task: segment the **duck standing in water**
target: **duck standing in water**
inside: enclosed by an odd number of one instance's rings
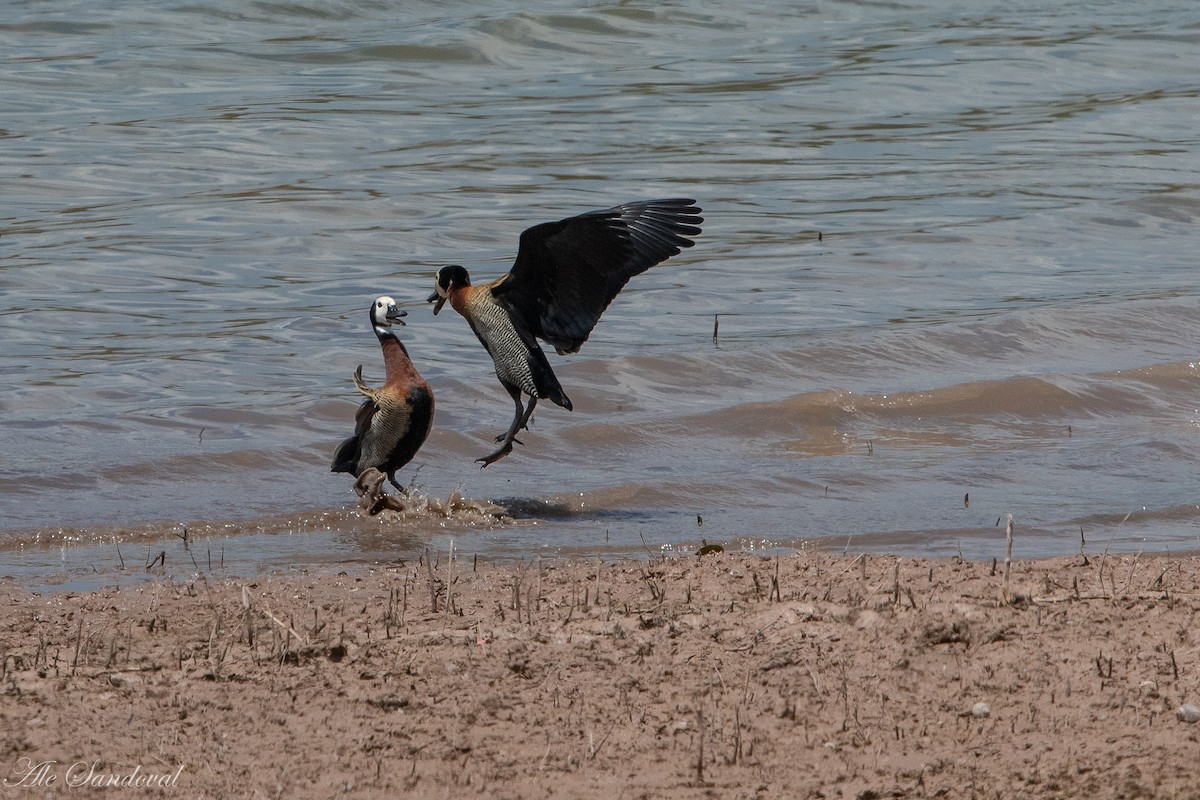
[[[350,473],[356,477],[356,490],[364,500],[364,506],[373,514],[384,508],[403,508],[381,493],[382,475],[400,491],[404,491],[395,478],[395,472],[411,461],[424,442],[431,428],[434,411],[434,397],[429,385],[416,371],[405,347],[392,329],[393,324],[405,325],[401,318],[406,315],[390,296],[381,296],[371,304],[370,321],[383,353],[386,377],[383,386],[376,388],[368,387],[362,379],[362,365],[354,373],[354,384],[366,398],[355,413],[355,433],[337,447],[330,471]]]
[[[526,427],[538,399],[545,398],[571,411],[572,405],[553,372],[537,340],[553,345],[559,355],[578,352],[609,304],[631,278],[694,244],[691,238],[701,233],[701,210],[691,199],[667,199],[629,203],[531,227],[522,233],[515,263],[508,273],[493,282],[472,286],[468,272],[462,266],[447,266],[438,271],[435,291],[428,299],[437,315],[447,300],[464,317],[494,361],[497,377],[515,402],[515,416],[507,432],[497,437],[500,448],[479,460],[486,467],[510,453],[518,432]],[[522,408],[522,395],[530,397]]]

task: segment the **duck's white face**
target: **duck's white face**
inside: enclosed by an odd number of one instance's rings
[[[387,328],[395,324],[405,325],[402,319],[408,313],[398,308],[393,298],[389,296],[381,296],[374,301],[371,311],[371,318],[373,326]]]

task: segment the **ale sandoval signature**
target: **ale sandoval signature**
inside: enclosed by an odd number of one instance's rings
[[[184,767],[181,763],[173,772],[159,772],[145,771],[139,764],[127,771],[108,771],[101,768],[101,761],[77,761],[64,767],[56,760],[35,761],[31,758],[23,756],[14,765],[11,776],[4,778],[3,784],[6,788],[27,787],[105,788],[110,787],[144,788],[155,787],[176,787]]]

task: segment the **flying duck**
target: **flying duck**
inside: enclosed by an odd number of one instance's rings
[[[510,453],[519,431],[526,427],[538,399],[547,399],[571,411],[572,407],[537,340],[551,344],[559,355],[577,352],[589,336],[605,309],[630,279],[695,244],[691,239],[701,233],[701,210],[691,199],[665,199],[629,203],[531,227],[522,233],[514,266],[506,275],[488,283],[474,286],[465,267],[448,265],[438,271],[435,292],[429,296],[435,316],[447,301],[466,320],[494,361],[497,376],[514,401],[516,414],[507,432],[495,438],[501,447],[479,460],[484,468]],[[522,395],[530,398],[523,408]]]

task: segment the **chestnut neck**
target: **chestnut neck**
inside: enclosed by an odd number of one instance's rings
[[[393,386],[404,386],[414,383],[425,383],[413,365],[406,348],[396,335],[390,330],[377,327],[375,331],[383,352],[386,378],[384,387]]]

